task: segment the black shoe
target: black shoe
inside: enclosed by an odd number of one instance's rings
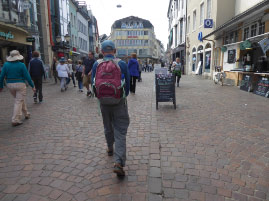
[[[91,95],[91,91],[88,91],[87,94],[87,96],[90,96]]]
[[[37,103],[37,98],[34,98],[34,103]]]
[[[108,148],[107,151],[108,156],[113,156],[113,148],[111,149]]]
[[[124,177],[125,175],[125,171],[124,171],[122,166],[118,163],[116,163],[114,164],[114,168],[113,172],[117,174],[118,177]]]

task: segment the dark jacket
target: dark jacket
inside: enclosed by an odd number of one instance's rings
[[[42,60],[38,59],[39,58],[35,58],[31,60],[29,64],[29,72],[31,77],[34,78],[41,78],[45,73],[45,72]]]
[[[130,75],[130,76],[134,76],[139,77],[139,65],[137,60],[135,59],[130,59],[128,63],[128,67]]]

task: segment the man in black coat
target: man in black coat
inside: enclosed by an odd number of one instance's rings
[[[44,65],[42,60],[40,59],[39,58],[39,52],[35,51],[34,51],[32,55],[33,55],[33,59],[30,61],[29,66],[29,72],[32,79],[34,83],[36,90],[33,97],[34,97],[34,102],[37,103],[37,95],[41,104],[43,100],[42,87],[42,78],[45,74]]]

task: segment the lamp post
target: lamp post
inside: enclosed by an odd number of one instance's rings
[[[61,46],[64,54],[65,54],[65,50],[64,52],[65,46],[65,42],[68,46],[69,45],[70,37],[67,33],[64,37],[64,41],[62,41],[62,37],[60,35],[56,36],[56,42],[58,43],[62,43]],[[69,57],[69,52],[68,54],[68,59]]]

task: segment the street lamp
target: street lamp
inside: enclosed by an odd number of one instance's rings
[[[60,35],[56,36],[56,42],[59,43],[59,47],[60,45],[64,54],[65,54],[65,49],[64,51],[65,47],[65,44],[67,44],[68,46],[70,39],[70,37],[67,33],[64,37],[64,41],[62,41],[62,37]],[[61,42],[63,44],[60,44]],[[66,43],[65,42],[66,40]]]
[[[70,38],[71,38],[69,34],[66,34],[64,37],[65,40],[68,44],[70,40]]]
[[[61,42],[61,36],[59,35],[57,36],[56,37],[56,42],[59,43]]]

